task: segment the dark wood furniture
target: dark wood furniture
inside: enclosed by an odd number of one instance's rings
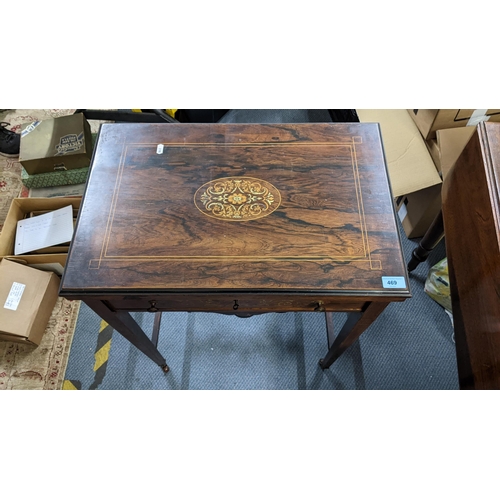
[[[446,177],[443,186],[443,215],[451,293],[460,388],[465,389],[500,389],[500,177],[500,123],[485,122],[480,124],[453,168]]]
[[[102,124],[59,294],[70,299],[80,299],[167,372],[166,361],[128,312],[133,311],[201,311],[247,315],[271,312],[316,311],[327,314],[328,352],[319,364],[326,369],[377,317],[390,302],[407,300],[410,295],[378,124],[317,123],[313,124]],[[333,332],[332,312],[349,311],[348,319],[336,337]]]
[[[440,210],[427,231],[420,241],[417,247],[413,250],[412,255],[407,267],[409,273],[415,270],[417,266],[423,262],[425,262],[434,249],[444,236],[444,223],[442,210]]]

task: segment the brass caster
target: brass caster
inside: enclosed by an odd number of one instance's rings
[[[321,358],[318,363],[318,364],[323,371],[326,368],[323,365],[324,360],[325,359]]]
[[[170,369],[169,369],[168,365],[164,364],[166,365],[162,365],[161,368],[164,371],[162,372],[168,373]]]

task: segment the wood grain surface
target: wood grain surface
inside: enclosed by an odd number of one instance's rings
[[[449,272],[460,385],[461,389],[500,389],[500,205],[499,201],[500,185],[500,123],[481,123],[453,168],[445,179],[443,187],[443,213]]]
[[[288,125],[224,124],[103,124],[100,130],[88,182],[62,282],[61,294],[77,297],[84,293],[105,291],[121,295],[140,291],[205,292],[239,291],[243,293],[266,291],[359,295],[371,294],[404,299],[410,296],[378,124],[317,123]],[[404,287],[393,289],[384,287],[382,277],[403,277]]]

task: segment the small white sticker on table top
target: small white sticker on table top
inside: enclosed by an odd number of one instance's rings
[[[19,305],[22,296],[25,289],[26,285],[20,283],[14,282],[9,293],[6,301],[3,308],[16,311]]]
[[[162,154],[164,149],[164,145],[162,144],[158,144],[156,152],[158,154]]]
[[[399,276],[383,276],[382,278],[382,282],[383,288],[402,288],[400,289],[406,288],[406,284],[405,277]]]

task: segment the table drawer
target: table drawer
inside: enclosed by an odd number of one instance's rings
[[[351,297],[329,297],[296,295],[298,296],[280,296],[265,294],[236,294],[188,294],[131,296],[115,297],[105,299],[108,305],[115,310],[140,311],[184,311],[242,313],[286,312],[301,311],[315,311],[319,312],[326,311],[361,311],[366,303],[366,299],[361,298],[357,300]]]

